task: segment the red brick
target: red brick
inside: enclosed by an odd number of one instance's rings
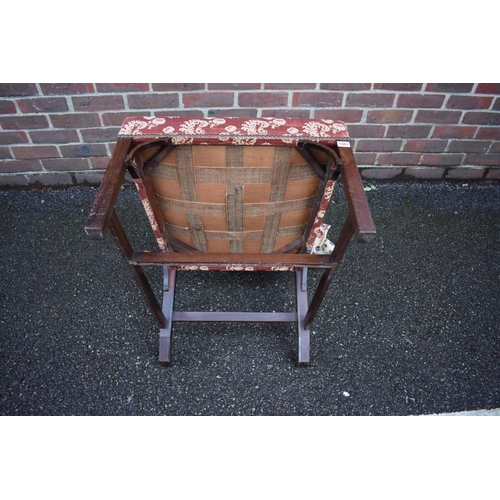
[[[376,125],[351,124],[349,127],[349,133],[352,138],[373,138],[384,137],[386,127],[382,125]]]
[[[331,92],[294,92],[292,99],[292,106],[297,107],[338,107],[342,105],[343,97],[343,93]]]
[[[271,117],[292,118],[310,118],[311,110],[307,109],[298,109],[295,108],[291,109],[266,109],[263,113],[263,117]]]
[[[149,91],[149,83],[97,83],[96,88],[97,92],[142,92]]]
[[[389,179],[397,176],[402,173],[403,169],[399,168],[367,168],[361,170],[361,174],[363,178],[381,180]]]
[[[167,117],[171,116],[182,117],[186,116],[187,117],[203,117],[205,113],[201,110],[191,109],[184,109],[182,110],[177,109],[173,110],[159,111],[154,111],[154,115],[157,117]],[[144,113],[146,116],[150,113],[146,111]],[[227,109],[224,114],[227,116]]]
[[[500,83],[479,83],[476,89],[476,93],[496,94],[500,94]]]
[[[9,149],[10,148],[4,147],[0,147],[0,159],[11,159],[13,158]]]
[[[36,174],[29,176],[29,184],[34,185],[41,184],[47,186],[54,186],[58,185],[65,186],[73,185],[72,175],[65,173],[44,173],[42,174]]]
[[[39,85],[44,95],[67,95],[80,94],[93,93],[94,89],[93,84],[89,83],[43,83]]]
[[[238,95],[238,105],[245,107],[269,107],[286,106],[288,101],[288,94],[281,92],[245,92]]]
[[[104,144],[79,144],[77,145],[72,145],[60,146],[62,156],[66,158],[70,157],[74,157],[79,158],[93,156],[91,157],[103,156],[107,156],[107,152],[106,148]]]
[[[374,83],[374,89],[386,90],[399,91],[417,91],[422,90],[423,84],[421,83]]]
[[[61,97],[52,98],[48,97],[38,97],[40,98],[22,99],[18,99],[17,102],[21,111],[24,113],[32,113],[55,112],[61,112],[68,111],[68,106],[65,98]]]
[[[441,165],[445,166],[454,165],[461,165],[463,160],[464,156],[463,154],[423,154],[421,164],[424,165]]]
[[[26,159],[49,158],[57,158],[60,156],[55,146],[13,146],[11,149],[16,159]]]
[[[264,86],[265,89],[284,90],[302,90],[315,89],[317,84],[313,83],[265,83]]]
[[[447,173],[446,178],[449,179],[477,180],[483,178],[486,169],[457,168],[453,168],[455,169],[450,169]]]
[[[330,119],[339,120],[348,123],[358,123],[362,120],[363,110],[355,109],[340,108],[338,109],[316,109],[314,112],[314,119]]]
[[[465,163],[472,165],[479,165],[499,167],[500,163],[500,154],[496,153],[484,154],[477,154],[471,153],[466,155]]]
[[[355,160],[358,166],[363,165],[373,165],[375,162],[377,154],[375,153],[361,153],[358,152],[354,153]]]
[[[390,125],[388,129],[386,136],[388,138],[424,138],[428,137],[432,127],[429,125]]]
[[[247,109],[249,108],[231,108],[230,110],[224,109],[208,109],[208,117],[225,117],[229,116],[234,117],[244,117],[242,118],[251,117],[257,117],[257,109],[253,108]],[[266,109],[265,112],[266,116],[275,116],[267,114],[271,111]],[[200,110],[201,116],[203,116],[203,114]]]
[[[0,144],[4,145],[17,144],[28,143],[29,139],[24,131],[8,132],[0,132]]]
[[[261,88],[261,83],[208,83],[208,89],[211,90],[257,90]]]
[[[75,111],[102,111],[123,109],[125,108],[123,96],[119,95],[92,95],[88,96],[78,96],[72,97],[73,106]]]
[[[421,154],[407,153],[383,153],[379,155],[377,165],[418,165],[420,158]]]
[[[371,90],[371,83],[320,83],[320,90],[329,90],[356,91]]]
[[[500,97],[498,97],[498,99],[497,97],[493,106],[493,110],[495,110],[500,111]]]
[[[489,148],[491,144],[491,141],[464,140],[454,140],[450,142],[448,149],[449,152],[481,153],[485,153]]]
[[[51,171],[67,171],[84,170],[88,170],[88,162],[86,158],[58,158],[54,159],[45,159],[41,161],[45,169]]]
[[[392,152],[399,151],[402,144],[402,140],[390,140],[378,139],[374,140],[367,139],[369,140],[362,140],[356,141],[356,152],[386,152],[390,151]]]
[[[425,91],[444,92],[457,92],[455,93],[464,92],[471,92],[473,85],[472,83],[427,83]]]
[[[80,131],[83,143],[102,143],[112,141],[116,141],[120,128],[118,127],[106,127],[104,128],[81,129]]]
[[[16,114],[17,112],[16,107],[14,101],[8,100],[0,100],[0,114]]]
[[[136,111],[127,111],[125,112],[115,112],[103,113],[102,118],[104,126],[116,126],[121,127],[124,120],[130,116],[149,116],[152,114],[148,111],[144,111],[140,112]]]
[[[487,174],[486,177],[486,179],[491,180],[500,180],[500,169],[498,168],[494,169],[490,169]]]
[[[174,91],[186,91],[201,90],[205,90],[205,83],[153,83],[152,86],[153,91],[167,91],[165,92]]]
[[[0,83],[0,96],[3,97],[26,96],[29,95],[38,95],[38,91],[36,85],[33,83]]]
[[[346,106],[349,107],[389,107],[393,105],[395,94],[377,93],[348,93],[346,100]]]
[[[28,184],[28,180],[26,176],[22,175],[1,175],[0,178],[0,185],[7,186],[27,186]]]
[[[416,123],[429,123],[433,124],[442,123],[446,124],[447,123],[454,124],[458,123],[461,117],[462,113],[459,111],[428,110],[427,110],[418,110],[415,120]]]
[[[446,105],[447,108],[468,109],[487,109],[490,107],[493,97],[466,96],[464,95],[455,95],[450,97]]]
[[[367,117],[367,123],[406,123],[410,121],[413,115],[413,111],[409,110],[399,110],[390,109],[386,110],[373,110],[368,112]]]
[[[76,130],[72,129],[51,129],[49,130],[45,130],[31,131],[30,136],[33,142],[33,143],[40,144],[67,143],[72,142],[80,142],[80,140]]]
[[[424,179],[437,179],[442,178],[444,173],[445,169],[440,167],[413,167],[405,169],[405,174],[415,178]]]
[[[500,113],[492,112],[488,112],[467,112],[463,119],[463,123],[479,124],[488,125],[500,125]]]
[[[104,172],[75,172],[75,178],[77,183],[80,184],[100,185],[102,182],[104,176]]]
[[[4,130],[19,129],[39,129],[48,127],[48,122],[46,117],[42,115],[29,115],[27,116],[18,116],[0,117],[0,124]]]
[[[192,93],[182,94],[182,100],[185,107],[232,107],[234,102],[234,94],[231,92],[226,92],[200,93]]]
[[[495,141],[500,141],[500,127],[479,127],[479,131],[478,129],[476,136],[476,139],[491,139]]]
[[[110,157],[98,157],[94,158],[90,158],[90,161],[92,169],[101,170],[102,170],[106,169],[109,163],[110,159]]]
[[[445,150],[447,145],[448,141],[444,140],[408,140],[405,146],[404,151],[413,152],[431,152],[441,152]]]
[[[51,122],[55,128],[85,128],[96,127],[100,126],[100,122],[99,117],[97,113],[68,113],[66,114],[54,114],[50,115]]]
[[[3,173],[28,172],[42,170],[39,160],[28,159],[26,160],[6,160],[0,162],[0,172]]]
[[[398,98],[397,103],[397,107],[402,108],[440,108],[445,100],[445,95],[435,94],[401,94]]]
[[[476,132],[477,127],[467,126],[436,126],[433,133],[433,138],[450,139],[473,138]]]
[[[179,106],[179,97],[177,93],[160,93],[158,94],[152,93],[146,94],[133,94],[126,96],[131,109],[176,108]]]

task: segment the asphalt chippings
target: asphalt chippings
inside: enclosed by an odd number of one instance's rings
[[[83,228],[97,191],[90,188],[17,190],[0,191],[0,390],[1,415],[416,415],[500,407],[500,185],[402,184],[379,183],[368,187],[366,193],[378,232],[373,244],[351,243],[311,330],[311,366],[296,368],[297,336],[294,324],[182,323],[174,324],[173,365],[168,369],[157,364],[158,328],[110,234],[102,241],[88,241]],[[179,272],[176,308],[214,310],[294,310],[293,273]],[[135,191],[124,189],[118,198],[117,209],[135,249],[155,250],[155,243]],[[337,235],[347,211],[342,186],[338,187],[327,216],[332,240]],[[147,268],[148,276],[161,301],[161,269]],[[310,297],[320,273],[310,272],[308,284]]]

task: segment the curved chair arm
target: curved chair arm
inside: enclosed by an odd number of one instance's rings
[[[85,229],[87,236],[91,239],[103,239],[107,230],[113,212],[114,206],[124,179],[126,169],[125,160],[131,145],[132,139],[119,139],[117,143],[99,190],[86,224]]]

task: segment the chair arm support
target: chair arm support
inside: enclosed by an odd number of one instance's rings
[[[96,198],[86,224],[85,229],[87,236],[91,239],[103,239],[107,230],[113,211],[115,203],[124,179],[126,167],[124,162],[132,141],[131,139],[119,139],[107,168]]]
[[[376,231],[363,187],[359,171],[355,162],[352,150],[351,148],[338,147],[338,150],[343,164],[342,173],[343,184],[345,189],[346,198],[354,227],[354,235],[357,241],[365,243],[372,241],[376,235]]]

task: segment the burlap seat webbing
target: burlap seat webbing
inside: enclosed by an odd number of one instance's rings
[[[164,216],[166,232],[203,252],[224,251],[233,253],[252,252],[270,253],[303,235],[320,179],[293,146],[260,146],[261,151],[255,155],[256,148],[249,146],[216,146],[198,146],[182,145],[177,147],[148,172],[158,204]]]
[[[243,232],[243,184],[235,174],[228,179],[227,185],[226,202],[227,207],[228,227],[230,232]],[[229,146],[226,149],[226,167],[236,169],[238,174],[242,170],[244,165],[243,150],[241,147]],[[243,253],[243,240],[229,236],[230,253]]]
[[[268,168],[246,168],[242,169],[230,167],[224,169],[215,167],[202,167],[194,165],[194,170],[195,182],[207,182],[228,183],[237,180],[243,184],[254,183],[271,183],[272,169]],[[168,180],[178,180],[177,165],[173,164],[161,163],[147,174],[157,178]],[[294,180],[308,179],[313,177],[310,166],[306,164],[302,165],[291,165],[288,180]]]
[[[287,147],[276,147],[274,153],[273,169],[271,177],[271,187],[269,201],[272,204],[283,201],[285,193],[290,167],[291,148]],[[269,253],[273,251],[280,222],[281,214],[279,212],[267,215],[262,248],[262,253]]]
[[[194,171],[192,148],[176,148],[177,168],[178,177],[183,197],[187,201],[194,202],[198,201],[196,188]],[[208,252],[206,237],[203,230],[203,223],[200,215],[192,213],[186,213],[188,219],[191,236],[194,245],[199,251]]]

